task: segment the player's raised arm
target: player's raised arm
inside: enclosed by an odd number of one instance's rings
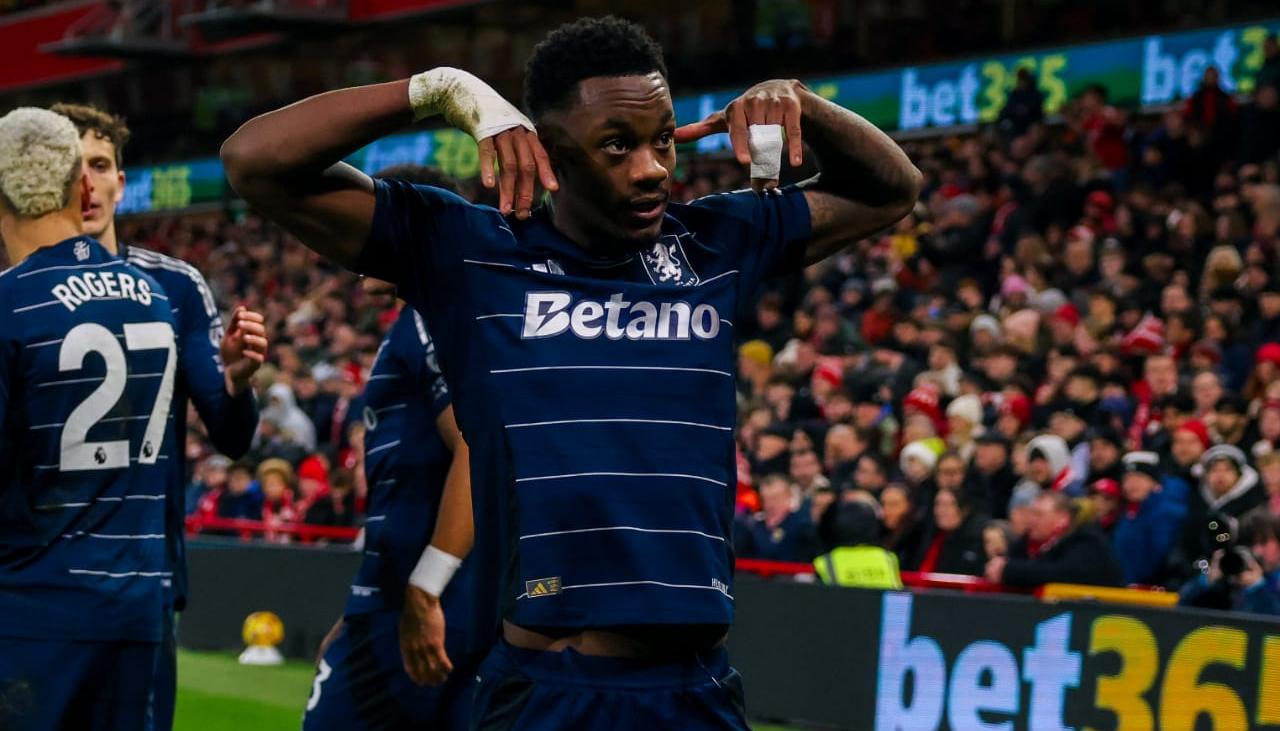
[[[480,141],[482,183],[500,190],[500,208],[504,214],[513,210],[524,218],[532,206],[535,178],[541,178],[543,185],[553,190],[557,184],[531,123],[480,79],[457,69],[437,68],[405,80],[340,90],[317,95],[250,120],[225,141],[220,154],[232,187],[259,211],[291,231],[313,250],[343,265],[354,266],[367,239],[374,216],[375,199],[373,182],[367,175],[340,161],[356,150],[416,120],[443,113],[446,121]]]
[[[774,80],[755,85],[725,108],[702,121],[677,129],[677,142],[687,142],[712,133],[728,132],[738,161],[752,167],[753,188],[776,187],[783,147],[793,166],[803,162],[803,142],[808,142],[819,158],[821,173],[803,184],[811,213],[811,239],[804,254],[806,264],[827,258],[847,244],[895,222],[907,214],[916,201],[921,185],[921,174],[892,139],[861,116],[816,95],[796,80]]]

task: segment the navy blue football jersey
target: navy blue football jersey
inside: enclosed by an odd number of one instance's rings
[[[0,277],[0,426],[0,572],[0,636],[44,639],[157,641],[161,634],[162,580],[170,576],[165,559],[165,491],[172,434],[170,408],[178,358],[168,298],[153,277],[113,255],[90,237],[78,237],[39,250]]]
[[[440,435],[435,421],[451,404],[449,391],[441,374],[434,343],[420,314],[406,305],[381,344],[364,393],[364,453],[368,498],[363,561],[352,584],[346,610],[347,617],[385,609],[400,610],[409,576],[432,536],[452,453]],[[465,563],[442,597],[449,630],[463,630],[470,623],[470,612],[466,610]]]
[[[121,252],[129,262],[152,276],[167,294],[175,325],[178,359],[172,409],[174,434],[165,440],[167,462],[166,501],[166,543],[167,569],[174,575],[163,582],[170,591],[169,600],[179,611],[185,606],[188,587],[185,552],[186,425],[188,397],[194,405],[216,449],[232,459],[238,459],[248,450],[258,423],[257,404],[251,388],[234,399],[227,393],[219,348],[223,333],[223,324],[212,293],[200,272],[186,261],[132,246]]]
[[[733,620],[731,527],[734,497],[735,356],[732,315],[768,272],[799,265],[811,227],[804,193],[794,187],[769,193],[738,192],[669,207],[659,240],[634,250],[602,255],[588,252],[556,231],[545,208],[522,222],[439,189],[379,180],[375,220],[358,268],[398,284],[400,293],[424,314],[440,347],[442,368],[453,394],[456,416],[471,449],[478,587],[496,586],[502,616],[525,627],[577,627],[647,624],[728,624]]]

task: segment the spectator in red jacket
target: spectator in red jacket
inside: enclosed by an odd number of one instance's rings
[[[1108,90],[1100,84],[1092,84],[1082,93],[1073,116],[1075,123],[1086,137],[1088,148],[1096,161],[1115,178],[1121,177],[1129,162],[1128,149],[1124,136],[1127,119],[1124,112],[1108,103]],[[1118,184],[1125,182],[1117,179]],[[1126,187],[1122,184],[1116,187]]]

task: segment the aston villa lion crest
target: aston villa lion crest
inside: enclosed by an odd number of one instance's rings
[[[698,277],[687,265],[687,260],[678,240],[673,237],[667,237],[673,242],[669,244],[660,241],[655,243],[651,250],[642,253],[643,262],[654,283],[663,284],[694,285],[698,283]]]

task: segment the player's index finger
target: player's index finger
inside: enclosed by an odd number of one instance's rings
[[[544,187],[550,191],[558,190],[558,183],[548,156],[536,132],[532,132],[528,135],[533,154],[537,163],[540,178]]]
[[[737,159],[740,164],[749,165],[751,160],[748,138],[748,121],[742,103],[731,104],[728,127],[731,143]]]
[[[504,215],[511,212],[516,176],[518,168],[518,161],[514,151],[510,134],[500,133],[496,138],[496,144],[500,169],[499,176],[499,188],[500,210]]]
[[[517,173],[516,210],[519,217],[523,218],[527,216],[533,200],[535,180],[537,175],[537,165],[530,147],[527,135],[518,135],[513,142],[517,157],[519,167]]]
[[[678,127],[674,132],[674,139],[677,144],[692,142],[712,134],[726,131],[727,127],[723,112],[716,112],[705,119]]]

